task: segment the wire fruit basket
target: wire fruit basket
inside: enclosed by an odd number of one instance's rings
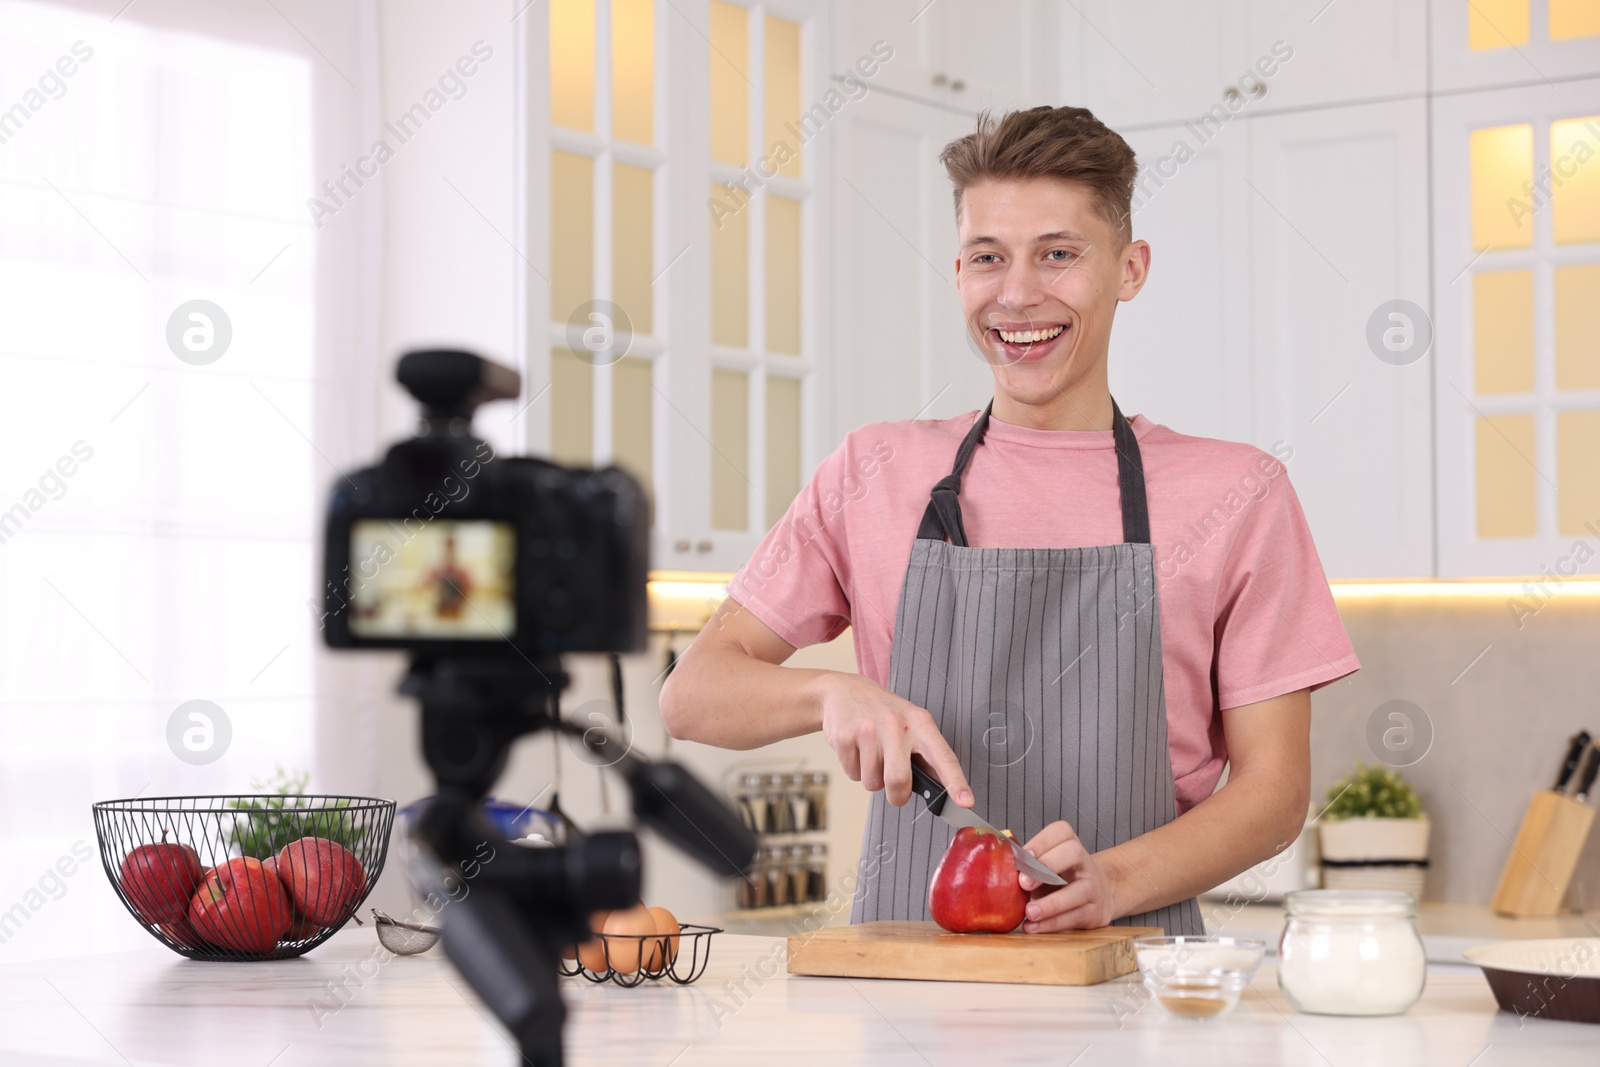
[[[395,809],[394,801],[348,795],[209,795],[113,800],[92,805],[102,865],[119,898],[141,925],[168,948],[191,959],[230,962],[284,959],[299,956],[320,944],[353,917],[375,885],[385,863]]]
[[[597,933],[593,936],[600,942],[605,964],[604,970],[593,970],[580,959],[562,959],[559,964],[560,974],[570,977],[581,975],[594,983],[609,982],[631,988],[649,980],[667,978],[680,985],[692,983],[703,974],[707,966],[712,935],[723,932],[722,928],[683,923],[678,934],[613,934]]]

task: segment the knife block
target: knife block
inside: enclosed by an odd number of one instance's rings
[[[1558,913],[1596,815],[1596,808],[1553,790],[1544,790],[1535,794],[1531,800],[1504,868],[1491,906],[1496,913],[1511,917],[1549,917]]]

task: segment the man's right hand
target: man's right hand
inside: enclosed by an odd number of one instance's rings
[[[963,807],[972,807],[974,796],[956,757],[928,711],[879,686],[875,681],[860,674],[836,673],[823,688],[821,731],[848,776],[872,791],[884,790],[889,803],[899,807],[908,801],[912,792],[911,757],[917,755],[945,785],[951,800]]]

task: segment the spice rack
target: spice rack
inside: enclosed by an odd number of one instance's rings
[[[828,827],[827,797],[828,774],[814,769],[757,770],[735,767],[730,774],[735,783],[730,790],[734,806],[758,837],[757,859],[749,878],[739,884],[735,904],[740,912],[761,912],[824,901],[827,894],[827,845],[823,837]]]

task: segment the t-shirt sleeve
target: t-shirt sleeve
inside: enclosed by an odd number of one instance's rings
[[[1282,462],[1259,451],[1253,458],[1267,491],[1249,507],[1247,518],[1232,544],[1221,576],[1215,618],[1214,674],[1218,709],[1238,707],[1308,688],[1320,688],[1360,668],[1336,606],[1301,507]]]
[[[799,648],[832,640],[851,625],[848,508],[842,505],[865,488],[865,480],[873,477],[882,458],[870,448],[858,448],[853,435],[821,463],[781,519],[763,539],[753,556],[729,582],[728,593],[790,645]]]

